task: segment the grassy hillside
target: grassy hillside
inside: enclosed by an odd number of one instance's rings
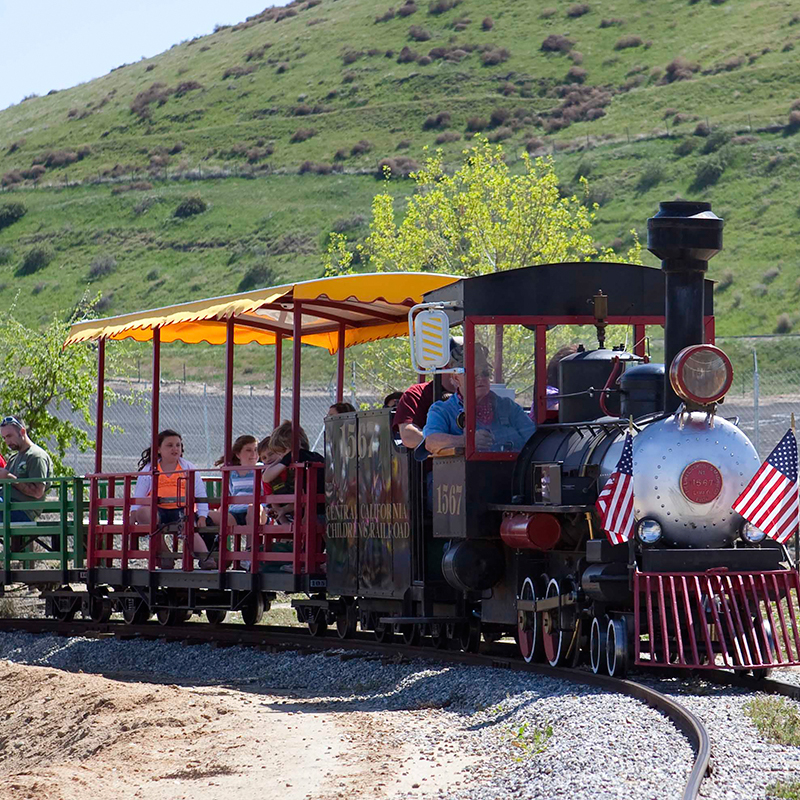
[[[16,294],[38,319],[70,310],[86,290],[102,293],[102,312],[110,314],[320,274],[320,254],[329,229],[344,230],[355,240],[366,234],[377,163],[385,157],[421,160],[424,146],[441,146],[453,161],[477,128],[505,145],[512,160],[523,150],[552,154],[566,190],[575,189],[579,174],[589,176],[592,199],[601,205],[596,231],[598,241],[624,251],[632,226],[641,230],[659,201],[678,196],[709,199],[726,222],[726,250],[711,263],[719,281],[720,333],[768,332],[800,325],[797,193],[800,108],[790,117],[800,75],[794,48],[800,41],[800,12],[791,3],[756,0],[617,0],[613,3],[503,0],[440,0],[400,4],[384,0],[312,0],[258,16],[66,91],[31,99],[0,112],[0,204],[22,201],[28,212],[16,222],[0,221],[0,293],[7,306]],[[199,195],[208,208],[195,216],[175,216],[188,195]],[[400,178],[389,183],[400,200],[412,187]]]

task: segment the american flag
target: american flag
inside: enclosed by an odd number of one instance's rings
[[[626,436],[621,456],[615,470],[610,476],[598,498],[596,504],[605,531],[612,545],[620,544],[629,540],[633,532],[634,524],[634,495],[632,437],[629,431]]]
[[[797,441],[791,428],[781,440],[756,473],[746,488],[733,504],[732,509],[766,534],[783,545],[797,529],[800,514],[800,507],[798,495],[798,460]]]

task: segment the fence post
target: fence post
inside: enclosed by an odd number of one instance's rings
[[[759,404],[760,378],[758,369],[757,354],[755,347],[753,353],[754,372],[753,377],[753,402],[754,424],[754,445],[760,456],[759,416]]]
[[[250,398],[251,420],[251,430],[255,432],[256,431],[255,414],[255,409],[253,399],[253,387],[254,386],[250,385]]]
[[[180,383],[178,383],[178,401],[179,425],[179,429],[184,430],[183,420],[182,405],[182,388]]]
[[[207,392],[207,384],[204,382],[203,399],[204,427],[206,446],[206,466],[208,467],[212,466],[210,449],[209,426],[208,415]]]

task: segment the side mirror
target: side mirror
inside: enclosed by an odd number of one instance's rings
[[[440,308],[425,308],[423,303],[411,309],[409,313],[409,330],[411,349],[412,364],[417,373],[429,373],[446,367],[450,359],[450,324],[446,313]]]

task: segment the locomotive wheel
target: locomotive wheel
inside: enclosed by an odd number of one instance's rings
[[[96,623],[104,623],[109,621],[113,611],[113,605],[111,601],[107,596],[99,595],[91,595],[89,599],[89,616],[92,621]]]
[[[380,643],[389,643],[393,638],[393,626],[378,622],[378,616],[374,615],[372,619],[373,634],[376,640]]]
[[[180,610],[175,608],[159,608],[155,614],[160,625],[165,626],[173,626],[179,623],[179,618]]]
[[[259,623],[263,617],[265,606],[263,595],[258,591],[251,600],[241,608],[241,616],[246,627],[251,627]]]
[[[480,621],[476,619],[458,626],[458,639],[460,648],[465,652],[472,653],[477,653],[480,647],[481,633]]]
[[[590,661],[592,670],[595,674],[607,672],[606,651],[606,643],[608,624],[607,617],[602,620],[595,616],[592,619],[590,639]]]
[[[314,637],[321,637],[326,635],[328,627],[326,617],[326,612],[322,609],[318,607],[307,623],[310,634]]]
[[[442,650],[448,648],[449,644],[449,638],[447,634],[447,626],[440,623],[431,623],[429,628],[431,640],[434,648]]]
[[[411,623],[413,624],[405,624],[400,626],[400,631],[404,644],[408,646],[415,646],[419,645],[421,637],[421,630],[419,625]]]
[[[213,626],[221,624],[225,621],[227,613],[224,609],[206,609],[205,612],[208,622]]]
[[[517,637],[521,654],[527,663],[540,658],[542,649],[541,622],[541,615],[530,611],[518,611]],[[526,577],[520,592],[520,600],[533,601],[537,600],[537,595],[532,578]]]
[[[549,664],[554,667],[562,664],[566,655],[566,650],[563,631],[559,630],[559,613],[556,609],[542,614],[542,635],[544,654]],[[558,597],[561,593],[561,587],[558,580],[554,578],[549,581],[545,595],[545,599]]]
[[[610,619],[607,626],[606,645],[606,668],[609,676],[620,678],[626,675],[628,668],[628,638],[625,620],[615,619]]]

